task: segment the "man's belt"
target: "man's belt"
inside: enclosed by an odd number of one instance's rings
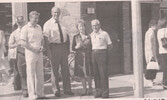
[[[21,54],[25,56],[25,53],[17,50],[17,53]]]
[[[108,50],[106,49],[94,49],[91,51],[96,52],[103,52]]]
[[[51,43],[48,45],[61,45],[68,44],[70,42],[66,42],[62,43]]]

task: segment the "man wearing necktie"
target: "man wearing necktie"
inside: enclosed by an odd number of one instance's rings
[[[55,95],[55,96],[59,97],[61,96],[59,82],[59,66],[61,66],[61,71],[63,84],[64,94],[71,95],[73,95],[72,91],[71,93],[70,76],[68,64],[69,45],[69,36],[67,32],[65,27],[62,26],[59,20],[60,13],[60,9],[56,7],[53,7],[51,11],[52,14],[52,18],[47,21],[44,25],[44,33],[46,44],[47,54],[48,56],[51,60],[52,64],[52,68],[53,74],[55,78],[55,83],[56,87],[52,82],[53,86],[53,91]],[[57,90],[54,89],[56,88]]]

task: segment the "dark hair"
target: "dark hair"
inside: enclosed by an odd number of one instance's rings
[[[151,26],[156,26],[157,24],[157,20],[152,19],[149,23],[149,28],[153,27]]]
[[[78,21],[76,25],[76,28],[79,33],[78,25],[80,24],[83,24],[86,29],[86,25],[84,20],[82,19],[81,19],[79,20]],[[85,30],[86,35],[87,33],[85,28]]]
[[[36,11],[32,11],[29,13],[29,17],[33,16],[33,15],[37,16],[41,16],[39,15],[41,14]]]
[[[166,18],[163,18],[159,20],[158,23],[158,28],[165,28],[167,24],[167,22]]]
[[[78,25],[81,24],[83,24],[86,28],[85,21],[82,19],[78,20],[78,21],[76,25],[77,30],[78,29]]]

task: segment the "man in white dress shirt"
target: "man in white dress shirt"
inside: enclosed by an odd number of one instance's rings
[[[60,9],[56,7],[53,7],[51,11],[52,15],[52,18],[47,21],[44,25],[44,34],[46,38],[46,46],[48,55],[51,60],[52,64],[52,69],[55,79],[55,83],[57,90],[58,91],[54,90],[54,92],[55,96],[59,97],[61,96],[59,82],[59,66],[61,66],[61,71],[63,84],[64,94],[70,95],[74,95],[73,94],[71,91],[70,76],[68,64],[69,45],[69,36],[65,27],[60,23],[59,19],[60,13]],[[54,84],[53,87],[54,88],[55,88]]]

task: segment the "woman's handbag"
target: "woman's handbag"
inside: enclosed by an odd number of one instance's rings
[[[147,64],[147,68],[145,73],[145,77],[147,80],[151,80],[155,79],[157,73],[159,69],[159,65],[157,61],[156,60],[152,60]]]
[[[165,37],[166,28],[165,30],[164,28],[164,37],[161,39],[162,45],[164,48],[167,48],[167,37]]]

